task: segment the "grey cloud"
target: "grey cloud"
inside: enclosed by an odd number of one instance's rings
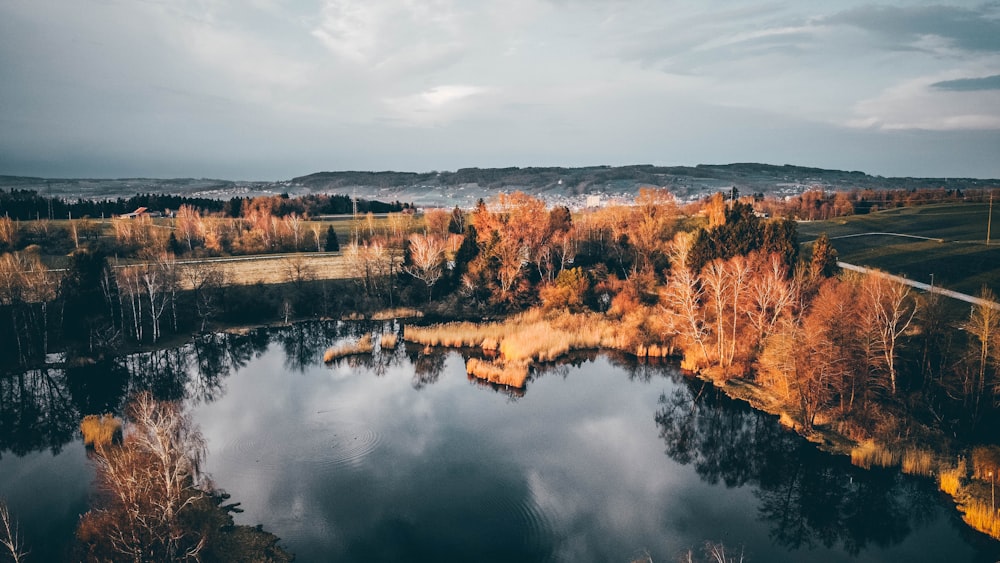
[[[931,85],[933,88],[952,91],[971,91],[1000,90],[1000,75],[993,75],[991,76],[975,78],[966,78],[951,80],[937,82]]]
[[[880,6],[864,6],[842,12],[821,20],[823,23],[856,27],[879,35],[891,42],[895,48],[905,48],[923,36],[932,35],[950,40],[954,46],[964,50],[994,52],[1000,51],[1000,21],[996,4],[967,8],[941,5],[912,7]]]

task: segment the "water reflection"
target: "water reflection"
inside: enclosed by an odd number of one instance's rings
[[[829,456],[777,424],[774,419],[728,400],[708,383],[691,382],[661,396],[655,419],[668,456],[684,465],[691,465],[705,481],[732,487],[753,486],[759,502],[758,512],[761,520],[769,524],[771,540],[794,550],[838,547],[850,554],[857,555],[871,546],[883,548],[896,545],[938,516],[940,504],[930,485],[892,471],[863,471],[850,465],[845,458]]]
[[[995,560],[995,544],[970,546],[968,532],[928,485],[892,472],[866,472],[819,452],[765,416],[727,400],[712,387],[681,377],[670,363],[588,352],[569,356],[564,363],[534,365],[526,390],[494,385],[465,375],[463,355],[405,346],[322,364],[325,348],[360,336],[401,330],[396,323],[319,322],[200,336],[186,345],[63,370],[37,370],[0,381],[0,486],[26,492],[29,474],[76,482],[63,528],[71,529],[91,481],[74,436],[82,414],[119,411],[130,392],[149,389],[160,399],[185,399],[210,443],[209,473],[248,509],[240,523],[266,525],[305,561],[335,557],[341,560],[622,560],[642,549],[665,561],[709,539],[745,546],[753,561],[824,561],[910,559]],[[39,495],[22,494],[19,509],[28,511]],[[53,506],[65,491],[54,488],[42,504]],[[39,512],[26,517],[36,527],[52,516]],[[30,452],[67,450],[59,458]],[[66,478],[65,466],[79,474]]]
[[[60,370],[37,369],[0,379],[0,458],[8,451],[19,457],[33,451],[51,450],[53,454],[59,453],[64,445],[72,439],[80,419],[79,410],[67,383],[66,374]]]

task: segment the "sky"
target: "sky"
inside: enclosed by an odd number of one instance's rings
[[[894,2],[787,0],[1,0],[0,5],[0,174],[58,177],[205,177],[244,180],[280,180],[323,170],[453,170],[464,167],[561,166],[759,162],[864,171],[876,175],[1000,178],[1000,2]]]

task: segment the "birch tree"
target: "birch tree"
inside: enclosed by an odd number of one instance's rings
[[[884,367],[888,373],[891,393],[895,395],[897,391],[897,377],[896,360],[898,355],[897,346],[899,339],[909,327],[917,311],[917,304],[908,286],[892,280],[880,272],[875,272],[866,277],[862,285],[863,302],[862,307],[863,314],[867,315],[872,327],[874,344],[881,357]]]

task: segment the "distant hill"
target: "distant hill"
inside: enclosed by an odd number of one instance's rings
[[[885,178],[856,171],[845,171],[797,166],[753,163],[735,163],[722,165],[672,166],[634,165],[629,166],[465,168],[454,171],[408,172],[386,171],[348,171],[318,172],[280,182],[197,179],[49,179],[28,177],[0,176],[0,189],[29,189],[42,195],[90,199],[127,197],[138,193],[167,194],[218,199],[287,193],[293,195],[332,193],[388,202],[397,201],[414,203],[419,206],[470,207],[480,198],[488,199],[500,191],[525,191],[555,204],[582,205],[588,196],[632,198],[643,187],[666,187],[682,199],[695,199],[710,193],[735,187],[743,194],[794,195],[812,188],[844,190],[857,189],[903,189],[940,188],[961,190],[1000,185],[1000,181],[964,178]]]
[[[319,192],[353,193],[373,199],[410,201],[420,205],[471,205],[480,197],[487,197],[499,191],[521,190],[555,202],[563,199],[571,203],[589,195],[632,197],[644,186],[666,187],[683,199],[697,198],[711,192],[735,187],[742,193],[759,193],[771,195],[793,195],[814,187],[828,189],[906,189],[929,188],[964,189],[1000,185],[1000,181],[963,178],[884,178],[857,171],[845,171],[796,166],[752,163],[735,163],[722,165],[674,166],[635,165],[614,167],[602,166],[572,168],[554,167],[469,168],[450,171],[417,173],[388,171],[382,172],[349,171],[321,172],[294,178],[290,182],[291,186]]]

